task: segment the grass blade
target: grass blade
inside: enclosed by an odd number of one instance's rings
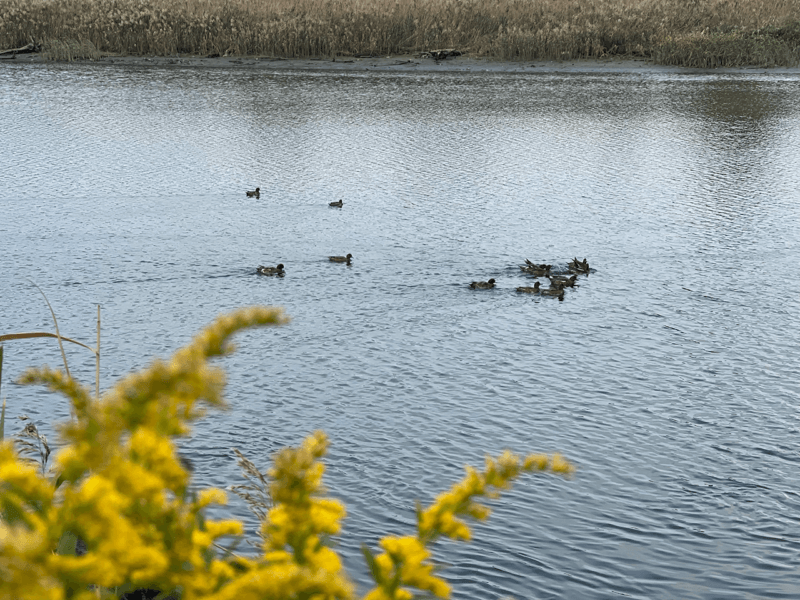
[[[42,295],[44,298],[47,305],[50,310],[54,323],[55,328],[64,365],[67,376],[71,378],[63,345],[62,339],[60,334],[56,317],[51,305],[50,305],[49,301],[44,293],[41,289],[35,282],[31,281],[31,282]]]
[[[45,337],[51,337],[76,344],[94,352],[94,349],[89,346],[78,341],[64,336],[60,336],[49,332],[26,332],[24,333],[17,333],[0,335],[0,341],[6,341],[18,339],[25,339]]]

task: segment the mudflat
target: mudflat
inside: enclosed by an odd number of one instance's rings
[[[461,56],[438,60],[411,55],[321,58],[284,58],[259,56],[201,57],[184,55],[162,56],[121,56],[109,55],[93,60],[80,59],[72,62],[108,65],[169,67],[236,68],[259,70],[305,70],[406,72],[531,73],[664,73],[688,74],[698,73],[749,73],[800,74],[800,66],[784,67],[749,66],[743,67],[697,68],[659,65],[645,59],[622,59],[616,58],[585,60],[541,61],[515,61]],[[39,54],[21,54],[0,60],[0,65],[44,62]]]

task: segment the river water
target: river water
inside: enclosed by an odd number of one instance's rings
[[[441,543],[435,550],[457,598],[800,598],[800,321],[800,78],[795,75],[635,74],[365,73],[60,65],[4,66],[0,70],[0,333],[53,330],[49,311],[31,281],[42,287],[57,314],[62,334],[94,344],[96,303],[102,306],[102,387],[157,356],[166,356],[221,312],[252,304],[282,305],[293,320],[288,326],[240,334],[235,355],[227,359],[229,412],[212,412],[181,445],[201,486],[240,483],[232,446],[265,468],[272,453],[322,428],[332,440],[325,483],[349,508],[339,549],[362,592],[369,583],[359,544],[413,531],[415,499],[427,504],[488,452],[562,451],[580,469],[570,481],[548,475],[523,478],[502,498],[468,544]],[[26,366],[61,362],[54,341],[8,341],[1,394],[8,399],[10,417],[26,413],[53,439],[52,422],[69,416],[64,399],[12,383]],[[562,269],[572,257],[587,258],[593,270],[559,301],[515,292],[534,281],[517,268],[526,258]],[[81,348],[68,350],[76,377],[93,384],[94,358]],[[284,278],[259,277],[255,267],[285,263]],[[243,503],[234,497],[226,512],[256,525]],[[353,254],[352,266],[331,263],[328,254]],[[471,290],[469,282],[496,279],[492,290]],[[258,186],[261,199],[247,199],[243,191]]]

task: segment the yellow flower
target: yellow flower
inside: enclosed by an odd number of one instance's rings
[[[227,504],[227,496],[224,491],[216,488],[211,488],[200,491],[198,495],[197,506],[203,508],[212,504],[224,505]]]
[[[573,466],[556,454],[551,461],[544,455],[530,455],[523,461],[508,450],[497,458],[487,457],[484,471],[480,472],[468,466],[464,479],[451,487],[449,491],[438,495],[433,504],[426,509],[419,509],[417,536],[385,537],[379,542],[385,553],[370,559],[372,572],[377,585],[366,595],[366,600],[396,599],[409,597],[410,591],[402,586],[428,591],[438,597],[447,598],[450,594],[450,587],[441,579],[432,575],[433,565],[429,563],[430,554],[427,548],[441,536],[468,541],[471,535],[470,529],[460,517],[468,516],[481,520],[486,518],[490,512],[488,508],[474,501],[478,497],[497,498],[498,490],[509,489],[512,482],[522,471],[545,470],[550,464],[553,471],[565,474],[572,472]]]
[[[323,536],[338,533],[346,511],[340,501],[320,497],[324,467],[319,460],[327,450],[327,437],[321,432],[317,432],[307,438],[299,448],[287,448],[277,453],[270,474],[273,478],[270,488],[275,505],[269,511],[262,527],[264,542],[264,563],[271,565],[273,576],[282,572],[287,579],[280,597],[291,597],[290,590],[296,589],[304,594],[319,588],[320,598],[351,598],[352,587],[342,571],[341,561],[335,553],[323,544]],[[298,570],[279,570],[291,567]]]
[[[8,526],[0,521],[0,598],[26,600],[62,600],[65,596],[64,590],[56,574],[50,570],[48,560],[51,554],[48,538],[39,531],[32,531],[22,525]]]
[[[299,447],[284,449],[275,456],[270,490],[274,504],[262,524],[263,554],[258,560],[218,555],[214,547],[220,537],[242,534],[241,522],[205,520],[203,510],[212,504],[225,505],[226,493],[215,488],[189,493],[189,476],[178,459],[172,436],[185,435],[208,406],[223,407],[224,372],[207,360],[231,352],[230,335],[247,326],[285,323],[282,311],[257,306],[220,317],[167,360],[154,362],[146,369],[123,379],[98,400],[65,374],[47,368],[27,372],[24,382],[40,382],[70,398],[77,417],[59,429],[64,445],[55,460],[62,473],[57,494],[54,485],[16,455],[8,441],[0,446],[0,599],[91,600],[100,587],[132,586],[179,592],[183,600],[260,600],[264,598],[350,600],[355,594],[337,553],[327,545],[329,536],[338,534],[347,511],[339,500],[323,497],[324,456],[329,443],[323,432],[314,432]],[[471,534],[464,518],[485,519],[490,510],[476,500],[494,497],[522,472],[548,470],[567,475],[575,469],[560,456],[530,455],[523,460],[508,451],[496,458],[488,457],[483,472],[467,466],[466,476],[419,513],[417,534],[380,540],[381,553],[375,557],[367,552],[377,586],[367,594],[367,600],[411,600],[419,590],[445,599],[451,594],[448,583],[436,576],[430,553],[433,543],[442,536],[467,540]],[[54,553],[57,543],[79,536],[88,548],[83,556]]]
[[[549,461],[547,455],[541,454],[531,454],[526,457],[523,466],[524,470],[529,471],[539,470],[542,471],[548,467]]]
[[[38,474],[38,469],[32,465],[21,461],[14,451],[11,441],[0,442],[0,488],[4,496],[8,494],[19,500],[34,503],[48,503],[52,500],[53,492],[52,485]]]
[[[554,472],[563,474],[568,475],[573,474],[576,468],[559,454],[554,454],[551,461],[551,468]]]

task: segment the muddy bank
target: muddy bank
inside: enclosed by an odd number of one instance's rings
[[[421,72],[556,73],[665,73],[685,74],[700,73],[747,73],[800,74],[800,67],[767,67],[759,66],[707,69],[658,65],[643,59],[615,59],[548,61],[507,61],[467,57],[463,56],[437,60],[410,55],[371,57],[338,57],[334,59],[289,59],[269,57],[202,57],[177,55],[145,57],[137,56],[106,56],[93,60],[77,60],[73,62],[107,65],[139,66],[144,67],[233,68],[260,70],[314,70],[354,72]],[[20,54],[12,58],[0,59],[0,66],[13,64],[45,62],[39,54]]]

